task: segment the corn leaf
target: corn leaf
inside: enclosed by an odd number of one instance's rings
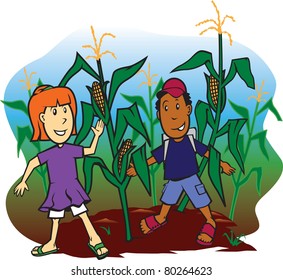
[[[265,148],[265,144],[266,138],[267,130],[263,130],[265,131],[262,131],[258,133],[251,137],[253,138],[250,139],[254,140],[258,140],[259,145],[260,149],[265,157],[268,159],[269,159],[269,158],[266,147]]]
[[[137,131],[133,129],[132,134],[132,138],[131,138],[133,143],[138,139],[140,135]],[[146,128],[146,124],[144,121],[143,123]]]
[[[99,81],[100,79],[99,75],[96,72],[83,58],[77,51],[75,60],[73,64],[70,68],[66,73],[62,79],[59,84],[59,86],[66,86],[66,85],[72,77],[82,70],[83,70],[94,78]]]
[[[262,177],[262,167],[255,167],[251,169],[245,178],[241,181],[240,181],[239,185],[243,185],[248,182],[249,178],[251,177],[252,173],[255,173],[256,175],[256,189],[260,197],[261,193]]]
[[[245,107],[238,105],[234,103],[230,100],[228,100],[233,110],[241,116],[242,118],[247,119],[247,128],[249,132],[250,130],[249,113],[249,110]]]
[[[17,101],[1,101],[2,103],[10,108],[21,111],[27,116],[29,116],[28,111],[27,105],[26,105],[24,101],[20,100],[15,100]]]
[[[196,105],[195,109],[195,113],[198,129],[198,140],[202,142],[207,124],[208,124],[213,128],[215,123],[214,118],[212,114],[211,110],[208,104],[204,102],[199,100]]]
[[[245,82],[247,86],[254,89],[255,87],[255,83],[253,75],[251,71],[250,61],[249,58],[241,58],[237,59],[233,59],[231,62],[231,63],[227,76],[224,80],[223,86],[225,87],[228,84],[233,80],[236,74],[238,74],[241,79]]]
[[[173,72],[185,70],[191,70],[202,66],[205,65],[211,75],[212,75],[217,79],[219,80],[218,75],[213,66],[213,62],[212,53],[205,51],[198,51],[198,52],[194,54],[191,58],[184,63],[173,69],[171,72]]]
[[[132,138],[131,138],[133,143],[139,138],[140,134],[135,130],[133,130],[132,133]]]
[[[239,151],[242,156],[244,155],[244,136],[243,134],[239,134],[238,139],[238,145]]]
[[[19,158],[19,154],[23,144],[26,138],[30,141],[32,136],[32,132],[30,127],[28,126],[21,127],[17,126],[17,155]]]
[[[153,121],[153,126],[157,125],[159,123],[159,119],[157,118],[156,117]]]
[[[242,156],[244,156],[244,135],[242,134],[240,134],[238,138],[238,145],[239,151]],[[229,150],[229,145],[227,145],[224,151],[224,153],[228,152]]]
[[[125,82],[135,75],[140,69],[146,61],[147,57],[146,57],[132,65],[124,67],[118,69],[113,72],[110,84],[109,95],[109,109],[111,109],[117,92],[120,86]]]
[[[113,174],[110,171],[103,160],[104,159],[102,159],[98,157],[87,156],[84,160],[83,166],[83,170],[85,182],[85,192],[90,193],[92,187],[93,175],[93,168],[95,165],[100,167],[101,170],[106,180],[110,183],[116,187],[120,187],[120,184]]]
[[[94,117],[96,116],[93,110],[93,108],[91,104],[83,102],[81,102],[82,112],[82,125],[77,135],[75,140],[75,144],[79,144],[82,143],[87,136],[92,126]]]
[[[146,151],[146,144],[144,144],[140,147],[132,154],[132,158],[134,166],[138,176],[149,195],[151,195],[151,190],[150,175],[148,166],[147,162]]]
[[[225,125],[221,128],[217,134],[217,138],[227,133],[228,135],[228,142],[229,150],[233,156],[241,170],[244,174],[244,165],[241,152],[240,152],[238,144],[239,142],[239,138],[240,132],[245,123],[246,123],[247,119],[236,119],[232,120],[228,120]]]
[[[137,104],[145,113],[148,119],[150,119],[150,116],[148,108],[144,99],[143,98],[143,97],[137,95],[131,96],[123,94],[121,94],[124,99],[128,101],[132,104],[137,103]]]
[[[278,121],[282,121],[282,119],[278,111],[275,107],[273,103],[273,99],[272,98],[268,100],[265,104],[257,113],[257,115],[258,115],[265,111],[265,110],[269,110],[274,114]]]
[[[221,176],[220,157],[220,153],[212,146],[209,147],[210,151],[209,153],[208,168],[208,172],[210,179],[222,202],[224,206],[226,206],[224,194],[222,184]]]
[[[138,108],[136,103],[133,104],[133,105],[127,108],[122,108],[117,110],[117,115],[115,131],[115,135],[114,144],[116,148],[117,149],[128,126],[132,127],[136,131],[143,136],[150,146],[150,142],[147,131],[142,121],[139,113]]]
[[[37,86],[39,86],[43,85],[43,83],[41,79],[39,77],[37,84]]]
[[[163,79],[161,77],[158,83],[155,88],[151,97],[151,101],[153,101],[155,98],[158,92],[161,90],[164,83]]]

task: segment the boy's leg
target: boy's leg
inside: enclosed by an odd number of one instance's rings
[[[160,224],[163,224],[167,219],[167,217],[171,208],[171,205],[168,205],[163,203],[161,206],[161,209],[159,214],[154,216],[155,220]],[[146,219],[142,219],[140,223],[140,227],[143,233],[146,234],[151,230],[148,226],[146,222]]]
[[[188,178],[183,181],[184,185],[184,189],[186,193],[190,199],[195,208],[199,209],[205,218],[206,222],[200,233],[197,238],[200,244],[204,245],[208,245],[212,242],[214,237],[216,224],[213,218],[209,207],[211,200],[208,194],[205,189],[205,187],[197,175],[195,175]]]
[[[200,212],[202,213],[206,220],[206,223],[211,225],[215,230],[216,226],[216,223],[212,216],[209,205],[202,208],[199,208]],[[198,236],[197,239],[206,243],[210,243],[212,241],[212,237],[205,233],[201,232]]]
[[[165,223],[166,223],[167,217],[172,205],[176,204],[183,190],[182,183],[181,185],[180,181],[175,181],[169,180],[164,186],[164,187],[161,198],[160,199],[162,203],[160,213],[157,215],[148,217],[142,220],[140,224],[141,229],[144,234],[146,234],[155,230]]]
[[[86,212],[82,213],[79,216],[82,220],[89,236],[89,242],[93,247],[98,244],[102,242],[99,236],[95,230]],[[98,255],[100,255],[108,252],[108,249],[105,247],[98,249]]]
[[[55,250],[57,249],[56,242],[57,235],[59,226],[60,219],[56,218],[54,219],[52,219],[52,224],[51,235],[50,239],[47,243],[42,246],[42,252],[45,253],[50,251]],[[38,250],[39,246],[36,246],[32,251],[31,253],[34,255],[38,255],[39,254]]]

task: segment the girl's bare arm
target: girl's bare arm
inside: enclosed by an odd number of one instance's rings
[[[21,181],[16,187],[14,191],[14,192],[18,197],[19,193],[21,196],[23,195],[25,190],[28,190],[28,186],[27,186],[26,182],[33,170],[40,165],[40,163],[38,157],[34,157],[36,158],[31,159],[28,164],[26,168],[23,176]]]
[[[90,146],[84,148],[84,155],[87,155],[94,154],[96,149],[99,138],[103,132],[104,128],[104,124],[102,120],[99,120],[96,124],[95,129],[93,126],[92,129],[95,135],[96,136],[94,136]]]

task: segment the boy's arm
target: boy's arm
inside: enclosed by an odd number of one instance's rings
[[[148,157],[147,162],[148,166],[149,166],[157,162],[155,158],[153,156],[149,158]]]
[[[226,174],[227,175],[231,175],[235,172],[235,168],[234,168],[227,162],[225,162],[220,160],[220,165],[222,169],[222,172]],[[210,152],[209,154],[209,150],[208,149],[204,155],[204,157],[209,158]]]
[[[133,177],[137,175],[136,171],[132,162],[131,164],[130,162],[130,166],[128,170],[127,171],[127,175]],[[149,166],[157,162],[156,161],[156,160],[153,156],[147,159],[147,165]]]
[[[102,120],[99,120],[96,124],[95,128],[93,127],[91,127],[91,128],[95,135],[94,136],[90,146],[83,149],[84,153],[84,155],[87,155],[94,154],[96,149],[99,138],[103,132],[104,128],[104,124]]]
[[[21,197],[23,195],[25,190],[29,190],[28,186],[27,186],[26,182],[33,170],[40,165],[40,163],[38,157],[34,157],[36,158],[31,159],[28,164],[25,171],[21,181],[16,187],[14,191],[14,193],[18,196],[20,193]]]

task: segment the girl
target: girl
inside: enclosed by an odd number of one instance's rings
[[[33,134],[32,141],[43,140],[52,140],[56,145],[47,150],[40,153],[35,157],[29,161],[21,181],[15,188],[15,194],[22,196],[28,188],[26,182],[33,170],[40,165],[47,164],[49,180],[49,189],[47,197],[39,210],[49,212],[49,217],[52,221],[51,239],[43,245],[35,247],[31,252],[33,256],[42,256],[57,252],[56,239],[60,219],[64,217],[65,210],[71,209],[73,216],[79,216],[82,220],[89,236],[89,241],[88,246],[95,254],[98,259],[102,259],[108,255],[108,250],[102,242],[91,223],[87,214],[87,209],[85,205],[91,200],[82,187],[79,181],[76,166],[76,159],[94,153],[96,149],[99,138],[103,132],[104,124],[100,119],[92,129],[95,135],[89,148],[65,143],[70,137],[76,133],[75,121],[76,117],[76,101],[73,92],[68,87],[52,87],[48,85],[43,85],[36,88],[29,102],[29,114],[33,129]]]

